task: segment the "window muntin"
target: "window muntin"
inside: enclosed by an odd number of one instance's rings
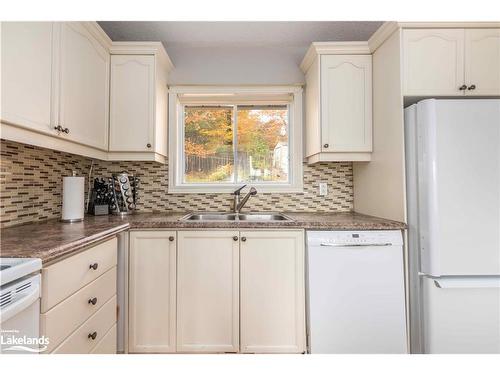
[[[183,130],[184,134],[183,157],[183,184],[258,183],[288,183],[290,174],[289,167],[289,106],[284,104],[274,105],[245,105],[233,104],[229,105],[183,105]]]

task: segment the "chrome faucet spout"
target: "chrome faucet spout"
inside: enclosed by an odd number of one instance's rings
[[[238,214],[247,202],[251,195],[252,196],[253,196],[257,194],[257,190],[253,187],[252,186],[247,194],[246,194],[244,198],[240,200],[240,194],[241,190],[247,185],[243,185],[242,187],[238,189],[233,193],[234,197],[234,212]]]

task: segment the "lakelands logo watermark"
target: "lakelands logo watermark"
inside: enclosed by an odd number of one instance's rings
[[[0,330],[0,339],[1,351],[6,353],[11,352],[19,352],[40,353],[46,351],[49,343],[49,339],[45,336],[37,337],[31,337],[24,335],[19,335],[19,330]]]

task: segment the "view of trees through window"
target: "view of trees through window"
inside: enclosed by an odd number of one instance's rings
[[[184,106],[184,131],[185,183],[213,183],[220,182],[224,183],[257,182],[287,182],[289,169],[288,160],[288,109],[286,105],[252,106]]]

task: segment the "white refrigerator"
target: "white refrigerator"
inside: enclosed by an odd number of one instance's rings
[[[407,204],[410,283],[409,287],[410,307],[411,351],[415,353],[500,353],[500,99],[427,99],[405,109],[405,133]]]

